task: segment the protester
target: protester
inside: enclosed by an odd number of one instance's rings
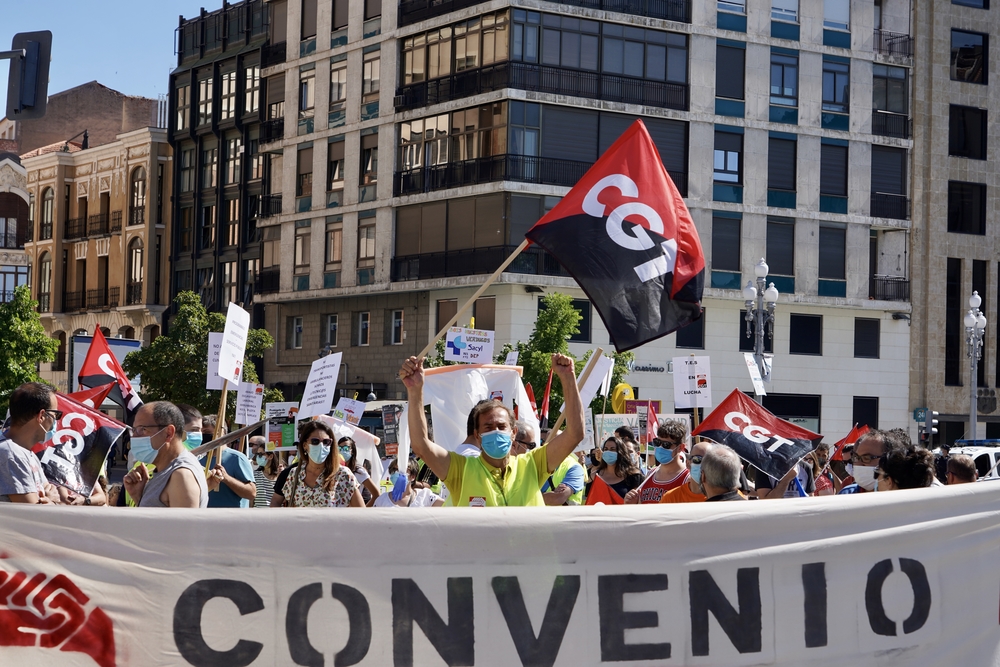
[[[639,470],[641,474],[646,475],[646,465],[639,455],[640,445],[637,441],[633,432],[630,427],[622,426],[615,430],[615,434],[626,446],[628,450],[628,455]]]
[[[367,507],[371,507],[380,494],[380,490],[371,478],[370,472],[363,466],[358,463],[356,442],[351,437],[343,437],[338,442],[338,449],[344,465],[353,472],[357,481],[361,485],[362,499]]]
[[[269,506],[273,508],[278,507],[284,507],[289,505],[283,495],[283,490],[290,474],[299,466],[299,461],[290,461],[289,465],[283,468],[279,473],[274,483],[273,490]]]
[[[950,457],[947,464],[947,470],[946,481],[947,485],[977,482],[978,474],[974,461],[970,456],[962,454],[957,454]]]
[[[879,491],[920,488],[931,486],[935,478],[934,470],[935,466],[934,457],[930,451],[910,444],[904,445],[893,443],[887,453],[879,459],[878,467],[875,474],[876,485],[874,490]]]
[[[200,458],[203,467],[208,456],[212,456],[212,472],[219,482],[218,488],[212,488],[209,497],[209,508],[249,508],[251,501],[256,501],[257,492],[253,468],[249,459],[237,449],[239,443],[235,442],[216,449]],[[225,426],[217,430],[214,416],[202,417],[202,433],[203,441],[210,442],[214,439],[214,434],[218,431],[220,437],[226,433]]]
[[[821,443],[815,450],[804,458],[804,462],[813,469],[815,483],[816,495],[835,495],[842,487],[842,482],[831,469],[829,455],[829,445]]]
[[[631,491],[639,486],[643,480],[643,476],[630,454],[629,446],[616,436],[607,439],[602,447],[602,460],[595,470],[595,477],[599,477],[614,491],[623,498]]]
[[[227,430],[224,423],[220,429],[216,429],[217,415],[207,415],[202,418],[203,423],[202,432],[202,442],[210,442],[216,438],[226,434]]]
[[[701,474],[702,484],[707,502],[730,501],[746,500],[746,498],[739,492],[742,464],[737,454],[729,447],[720,444],[708,445],[702,460]]]
[[[333,453],[334,433],[330,425],[317,421],[311,421],[300,424],[298,447],[300,462],[289,475],[284,484],[281,495],[290,507],[365,507],[357,480],[349,468],[341,465],[341,456]]]
[[[548,506],[579,505],[583,503],[585,483],[585,470],[580,464],[575,453],[571,453],[559,465],[543,484],[541,490],[544,504]],[[533,450],[538,446],[534,425],[524,420],[517,420],[516,425],[516,437],[512,447],[512,452],[516,455],[525,454]]]
[[[703,459],[707,449],[707,443],[700,441],[693,445],[690,455],[686,457],[686,467],[689,474],[685,484],[665,492],[660,499],[660,503],[679,503],[702,502],[706,499],[701,483]]]
[[[939,454],[934,456],[935,476],[942,484],[947,484],[948,463],[950,459],[950,445],[944,442],[939,449]]]
[[[188,450],[184,443],[184,418],[180,410],[170,402],[160,401],[143,405],[136,413],[132,429],[131,448],[134,456],[140,463],[155,464],[157,474],[151,479],[146,467],[142,464],[126,474],[123,481],[126,492],[141,507],[207,507],[209,495],[203,468]]]
[[[406,473],[407,483],[398,497],[393,497],[399,476],[404,473],[399,473],[397,461],[394,459],[389,465],[388,471],[390,476],[390,481],[394,491],[379,495],[374,502],[374,507],[439,507],[444,504],[444,500],[429,488],[422,486],[418,487],[416,479],[421,465],[413,458],[408,461]]]
[[[255,462],[257,466],[254,470],[254,480],[256,487],[256,494],[254,502],[254,508],[269,507],[273,495],[275,482],[280,472],[279,467],[280,459],[276,452],[267,452],[262,443],[254,443],[254,438],[251,438],[251,446],[256,446]]]
[[[30,449],[35,445],[54,437],[56,425],[62,414],[57,408],[57,399],[55,393],[49,386],[38,383],[25,383],[14,390],[9,399],[10,428],[0,436],[0,502],[39,504],[60,504],[60,499],[57,490],[46,478],[37,457]]]
[[[685,463],[684,451],[687,434],[687,427],[685,423],[677,420],[671,420],[657,427],[657,437],[653,440],[655,459],[658,465],[651,470],[639,487],[628,492],[623,500],[627,504],[650,504],[659,503],[664,493],[685,484],[689,473]]]
[[[815,487],[813,464],[804,460],[793,465],[776,483],[769,475],[758,469],[755,475],[755,486],[758,499],[769,499],[792,498],[815,495]],[[794,484],[797,479],[798,484]]]
[[[204,420],[200,411],[196,408],[188,404],[180,403],[175,405],[181,412],[183,416],[185,424],[185,437],[184,444],[189,450],[193,450],[202,444],[203,440],[202,428],[204,424]]]
[[[851,460],[848,466],[848,472],[854,479],[853,483],[845,485],[839,493],[844,494],[851,494],[875,491],[875,472],[879,459],[887,453],[893,444],[901,446],[908,444],[908,436],[900,443],[897,432],[872,429],[863,435],[855,444]]]
[[[564,392],[566,428],[548,443],[520,456],[511,456],[510,449],[517,432],[512,413],[502,402],[491,400],[476,406],[473,416],[475,440],[481,451],[480,457],[466,457],[446,450],[429,439],[423,405],[424,360],[411,356],[403,365],[399,374],[408,392],[408,423],[413,451],[443,480],[456,506],[540,506],[545,503],[539,488],[584,438],[583,408],[575,378],[573,360],[565,355],[553,354],[551,362],[554,373],[559,377]]]

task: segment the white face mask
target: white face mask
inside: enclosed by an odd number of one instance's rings
[[[869,466],[853,465],[853,474],[855,481],[859,486],[867,491],[873,491],[876,485],[876,481],[874,476],[875,466]]]

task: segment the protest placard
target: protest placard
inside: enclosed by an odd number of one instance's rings
[[[334,392],[343,353],[338,352],[315,360],[312,364],[297,416],[298,421],[328,414],[333,406]]]
[[[675,409],[706,408],[712,408],[710,360],[709,356],[685,356],[673,358],[673,376]]]
[[[220,332],[210,332],[208,335],[208,352],[207,363],[206,386],[206,390],[222,390],[224,384],[224,380],[219,374],[219,362],[223,336],[224,334]]]
[[[254,423],[260,419],[264,388],[264,384],[257,384],[246,382],[240,384],[238,393],[235,414],[235,423],[244,425]]]
[[[384,447],[386,457],[396,456],[398,451],[399,433],[399,419],[402,412],[402,407],[397,405],[383,405],[381,410],[383,423],[383,434],[382,443]]]
[[[235,386],[239,384],[241,378],[247,339],[250,323],[250,314],[235,303],[230,302],[228,308],[225,328],[223,334],[219,357],[218,375]]]
[[[494,331],[470,329],[456,327],[452,327],[447,334],[444,360],[463,363],[486,364],[492,364],[494,344]]]
[[[341,397],[333,411],[334,418],[344,421],[353,425],[359,424],[365,410],[365,402],[350,399],[345,397]]]
[[[519,352],[516,350],[507,353],[505,360],[504,365],[515,366],[517,365],[519,356]]]
[[[298,411],[298,404],[293,402],[277,402],[265,404],[265,415],[268,420],[266,451],[294,451],[295,433],[295,417]]]
[[[763,382],[760,371],[753,354],[749,352],[745,352],[744,357],[754,389],[755,395],[760,396],[766,395],[766,391]]]

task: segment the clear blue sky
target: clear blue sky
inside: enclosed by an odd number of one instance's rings
[[[174,34],[180,14],[188,18],[197,16],[203,5],[208,12],[222,7],[222,0],[74,0],[2,0],[0,27],[0,50],[9,50],[14,33],[49,29],[54,34],[49,87],[50,95],[93,80],[126,94],[156,97],[167,92],[169,71],[177,64],[174,52]],[[0,118],[5,108],[9,61],[0,61]]]

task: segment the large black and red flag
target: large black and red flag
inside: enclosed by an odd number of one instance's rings
[[[112,445],[122,436],[126,429],[125,425],[110,417],[70,398],[57,392],[57,409],[63,413],[57,424],[54,438],[35,445],[33,449],[39,459],[47,479],[53,483],[67,488],[84,497],[90,497]]]
[[[734,389],[732,393],[709,414],[692,435],[706,438],[730,447],[743,459],[775,479],[779,479],[806,454],[815,449],[822,439],[820,435],[776,417],[741,391]]]
[[[618,352],[626,351],[684,327],[700,317],[705,263],[699,236],[682,197],[669,176],[643,122],[637,119],[585,174],[564,199],[528,231],[526,237],[552,254],[588,295],[603,320]]]
[[[136,410],[143,404],[107,343],[106,339],[99,327],[95,327],[95,332],[89,349],[78,375],[79,384],[84,387],[97,388],[109,383],[116,383],[107,397],[125,410],[127,423],[131,424]]]

